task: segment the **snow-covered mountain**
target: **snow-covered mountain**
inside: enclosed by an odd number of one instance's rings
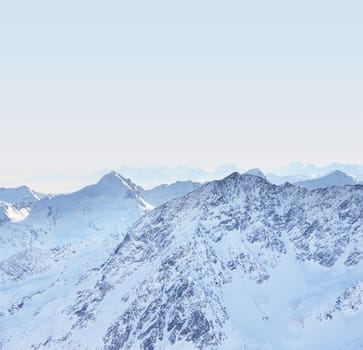
[[[33,191],[33,190],[26,186],[23,186],[15,188],[0,188],[0,201],[17,206],[26,207],[32,206],[33,204],[41,199],[47,196],[43,194],[38,192]]]
[[[193,191],[201,186],[201,183],[189,181],[178,181],[170,185],[164,184],[156,187],[152,189],[148,190],[140,189],[141,193],[146,200],[151,204],[155,206],[158,206],[176,198],[181,197]]]
[[[96,263],[80,276],[76,272],[79,266],[69,266],[49,279],[46,273],[26,283],[7,284],[1,289],[0,323],[1,333],[0,337],[3,349],[171,349],[322,350],[355,350],[363,348],[363,335],[361,326],[363,321],[363,186],[341,186],[309,191],[304,188],[288,184],[276,187],[259,176],[235,173],[222,180],[208,183],[183,197],[166,203],[144,215],[132,226],[116,248],[102,263]]]
[[[81,259],[84,266],[97,261],[96,256],[103,260],[118,241],[124,237],[126,229],[143,214],[153,208],[141,196],[136,185],[114,172],[113,172],[104,176],[98,183],[84,188],[77,192],[65,195],[60,195],[38,201],[28,217],[20,223],[12,223],[4,224],[0,230],[0,279],[6,282],[23,280],[35,276],[40,272],[49,271],[53,268],[64,269],[66,264],[75,263],[76,259]],[[80,272],[81,267],[76,265]]]
[[[143,213],[153,207],[144,200],[136,185],[116,172],[111,172],[100,179],[96,184],[88,186],[74,193],[60,195],[40,201],[35,205],[29,218],[26,223],[34,226],[39,225],[48,227],[59,239],[67,238],[73,235],[78,238],[85,228],[87,228],[86,233],[88,239],[91,231],[95,237],[101,237],[103,232],[118,231],[127,227],[131,224]]]
[[[354,179],[350,176],[341,171],[337,170],[324,176],[314,179],[304,181],[300,181],[296,183],[297,185],[310,189],[324,188],[332,186],[354,185],[355,183]]]
[[[16,222],[24,220],[29,214],[31,210],[35,203],[41,199],[46,197],[46,195],[36,192],[25,186],[15,188],[0,188],[0,225],[7,222]]]

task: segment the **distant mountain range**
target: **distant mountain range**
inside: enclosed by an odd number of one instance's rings
[[[337,170],[345,173],[359,180],[363,180],[363,165],[352,164],[342,163],[333,163],[326,166],[319,167],[312,164],[305,165],[301,163],[295,162],[297,163],[292,163],[287,166],[271,171],[274,174],[281,176],[295,176],[309,178],[314,178],[323,176],[333,172]]]
[[[332,172],[326,175],[312,179],[303,181],[295,181],[296,177],[288,177],[270,176],[272,175],[265,176],[261,170],[257,169],[252,169],[244,173],[250,175],[254,175],[263,178],[267,180],[272,184],[281,185],[285,183],[289,183],[309,189],[316,189],[337,186],[355,185],[360,183],[353,179],[353,177],[349,176],[343,172],[338,170]]]
[[[171,168],[169,167],[156,167],[138,168],[126,167],[124,166],[119,169],[120,173],[134,181],[145,188],[150,189],[158,186],[162,184],[171,184],[180,181],[190,181],[202,183],[216,179],[220,179],[231,173],[239,170],[235,165],[224,165],[213,171],[207,171],[200,168],[184,167]]]
[[[215,170],[209,171],[200,168],[186,167],[146,167],[142,168],[122,166],[119,171],[125,178],[129,178],[137,184],[148,190],[163,184],[172,184],[178,181],[189,181],[203,183],[223,178],[233,172],[237,172],[244,173],[247,169],[241,168],[232,164],[228,164],[220,167]],[[260,168],[271,183],[280,184],[287,182],[293,183],[312,179],[326,175],[336,170],[342,171],[348,175],[353,177],[355,181],[363,181],[363,166],[350,164],[336,163],[324,167],[320,167],[313,165],[304,165],[300,163],[293,163],[287,166],[277,169]],[[93,173],[77,174],[60,173],[50,174],[43,174],[25,177],[21,182],[26,184],[33,188],[39,188],[48,193],[66,193],[73,192],[83,187],[87,184],[97,181],[100,177],[112,171],[108,169],[104,169]]]
[[[297,182],[296,184],[306,188],[311,189],[324,188],[332,186],[337,186],[352,185],[356,184],[356,183],[353,178],[354,177],[349,176],[343,172],[337,170],[333,172],[321,177],[315,179]]]
[[[209,172],[199,168],[182,167],[176,168],[151,168],[141,168],[121,167],[120,172],[125,176],[132,179],[138,184],[148,189],[163,184],[171,184],[177,181],[190,181],[202,183],[222,178],[235,171],[243,173],[247,170],[233,165],[226,165]],[[363,181],[363,166],[350,164],[336,163],[321,167],[313,165],[306,165],[299,163],[293,163],[285,167],[278,169],[261,169],[270,182],[276,184],[282,184],[286,182],[294,183],[307,180],[315,179],[329,174],[335,171],[341,171],[352,177],[356,182]]]

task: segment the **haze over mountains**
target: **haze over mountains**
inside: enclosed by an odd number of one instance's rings
[[[148,190],[163,184],[172,184],[178,181],[190,181],[202,183],[223,178],[236,170],[241,173],[247,172],[248,168],[244,168],[231,164],[218,167],[216,170],[208,171],[200,168],[188,167],[187,166],[174,168],[170,167],[120,167],[119,172],[126,178],[130,178],[138,185]],[[110,169],[100,169],[97,171],[82,173],[74,173],[60,172],[47,174],[47,173],[19,178],[14,178],[13,182],[6,179],[0,181],[3,185],[16,186],[27,184],[29,187],[37,189],[45,193],[68,193],[79,189],[90,183],[95,182],[102,176],[110,172]],[[300,163],[293,163],[285,167],[272,169],[262,167],[261,169],[269,181],[276,184],[282,184],[286,182],[294,183],[294,182],[314,179],[318,177],[324,176],[336,170],[342,171],[348,175],[353,177],[355,181],[363,181],[363,166],[350,164],[337,163],[322,167],[311,165],[304,165]]]
[[[311,189],[324,188],[332,186],[354,185],[356,183],[353,178],[354,177],[349,176],[343,172],[337,170],[333,172],[321,177],[314,179],[302,181],[295,183],[306,188]]]
[[[244,169],[231,164],[220,167],[213,171],[208,171],[198,168],[183,167],[177,168],[160,168],[156,167],[152,168],[141,168],[121,167],[119,172],[130,178],[138,184],[147,188],[155,187],[163,183],[170,184],[179,181],[186,181],[205,182],[223,178],[233,172],[237,171],[241,173],[248,171],[248,169]],[[299,163],[291,163],[290,165],[277,169],[260,168],[270,182],[277,184],[282,184],[286,182],[294,183],[300,181],[315,179],[329,174],[335,171],[340,171],[352,176],[355,180],[359,181],[363,180],[363,166],[350,164],[336,163],[321,167],[313,165],[306,165]]]
[[[95,183],[76,192],[54,196],[44,196],[24,187],[0,191],[0,200],[12,208],[26,208],[28,214],[20,220],[4,220],[0,225],[0,349],[171,349],[322,350],[356,350],[363,347],[362,323],[363,319],[363,188],[351,177],[337,171],[318,179],[292,184],[273,185],[260,169],[252,169],[243,174],[235,172],[220,180],[203,183],[183,181],[146,190],[116,172],[108,173]]]

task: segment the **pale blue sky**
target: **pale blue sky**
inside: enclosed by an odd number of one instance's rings
[[[324,164],[334,161],[363,163],[363,1],[177,1],[12,1],[2,1],[0,9],[0,79],[1,163],[0,186],[32,175],[59,172],[93,172],[103,168],[118,168],[122,165],[135,166],[183,165],[210,168],[226,163],[234,163],[241,167],[278,167],[291,161]]]

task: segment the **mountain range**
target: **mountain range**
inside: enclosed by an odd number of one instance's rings
[[[320,181],[320,189],[305,183],[274,185],[257,168],[243,174],[233,173],[223,179],[201,184],[187,181],[145,190],[116,172],[109,173],[96,183],[74,193],[38,198],[32,203],[27,217],[19,222],[4,222],[0,227],[0,349],[169,349],[322,350],[352,350],[363,349],[361,325],[363,321],[363,186],[353,183]],[[347,179],[341,173],[334,173],[327,180]],[[8,200],[9,206],[20,202]]]

